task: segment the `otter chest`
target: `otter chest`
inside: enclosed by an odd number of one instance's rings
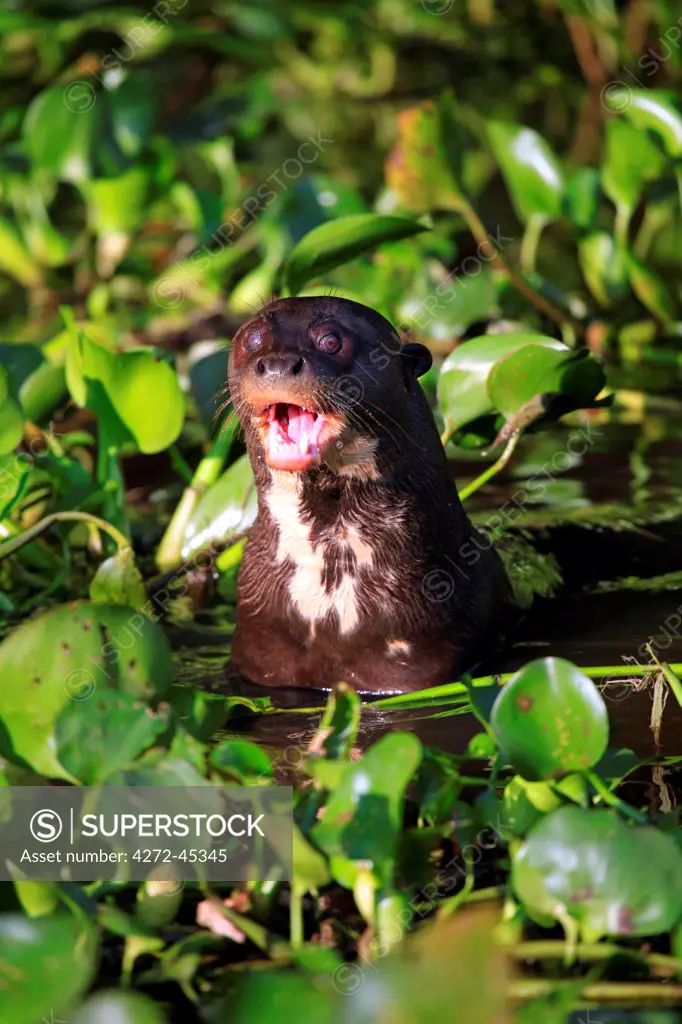
[[[287,583],[290,599],[297,612],[312,627],[334,614],[340,634],[350,634],[358,625],[366,608],[364,598],[367,582],[376,570],[375,549],[371,541],[350,517],[341,515],[332,523],[320,528],[303,507],[300,480],[294,474],[273,472],[272,483],[266,498],[268,508],[277,529],[276,560],[279,565],[288,564],[292,569]]]

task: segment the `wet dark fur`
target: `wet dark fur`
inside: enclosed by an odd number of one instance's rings
[[[427,350],[417,345],[401,347],[392,326],[372,309],[334,297],[276,300],[239,330],[230,354],[229,381],[235,407],[243,425],[259,494],[259,514],[250,534],[239,576],[239,601],[231,664],[249,681],[271,686],[330,686],[342,679],[360,691],[407,691],[446,682],[471,663],[496,633],[496,614],[507,597],[506,578],[495,552],[477,548],[481,557],[472,565],[463,558],[462,547],[476,535],[461,506],[429,406],[417,378],[431,363]],[[300,511],[314,548],[322,555],[321,572],[325,593],[331,593],[345,572],[354,575],[359,621],[353,630],[341,635],[336,611],[312,626],[293,605],[289,590],[295,568],[293,560],[277,561],[279,526],[266,502],[274,479],[250,415],[249,391],[255,356],[244,350],[243,342],[254,329],[265,332],[259,343],[269,352],[303,352],[307,367],[296,387],[304,398],[316,397],[319,409],[345,408],[358,435],[378,439],[374,462],[379,480],[342,475],[325,464],[300,474]],[[352,342],[350,352],[330,358],[311,347],[308,338],[309,325],[322,320],[342,325]],[[348,526],[373,548],[373,563],[359,566],[350,547],[333,541]],[[362,395],[357,405],[334,393],[335,379],[349,376],[362,382]],[[388,643],[398,641],[391,654]]]

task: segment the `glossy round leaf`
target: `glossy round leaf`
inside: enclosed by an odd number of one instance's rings
[[[138,993],[117,989],[98,992],[87,1000],[72,1020],[72,1024],[166,1024],[167,1018],[158,1005],[148,998]]]
[[[552,812],[535,825],[513,858],[512,883],[515,892],[527,912],[541,922],[568,914],[576,920],[583,939],[589,942],[608,936],[652,935],[672,929],[682,914],[682,853],[672,837],[653,827],[631,825],[624,822],[615,811],[567,806]]]
[[[556,657],[534,660],[515,673],[497,697],[491,714],[491,724],[497,740],[505,755],[519,775],[531,781],[545,780],[592,767],[601,759],[607,747],[609,730],[606,706],[595,684],[570,662]]]
[[[670,95],[660,90],[650,90],[628,89],[628,102],[623,111],[625,117],[638,129],[651,131],[659,139],[668,155],[676,159],[682,156],[682,114],[677,105]]]
[[[533,129],[519,125],[492,121],[487,128],[492,148],[509,190],[513,204],[519,219],[525,223],[532,217],[538,216],[551,221],[560,215],[564,190],[563,172],[555,154],[545,140]]]
[[[412,219],[367,213],[343,217],[322,224],[312,230],[296,245],[287,262],[285,272],[287,285],[292,294],[297,294],[307,282],[342,264],[346,263],[384,243],[409,237],[427,230],[425,226]]]
[[[82,931],[76,918],[66,914],[35,918],[4,913],[0,917],[0,960],[3,982],[0,988],[0,1010],[3,1021],[13,1024],[36,1024],[42,1020],[54,1021],[69,1016],[77,1000],[90,984],[95,970],[96,934]]]
[[[74,780],[56,757],[54,729],[57,716],[70,700],[85,701],[100,688],[119,689],[145,701],[163,694],[172,681],[172,660],[169,646],[161,628],[135,609],[123,606],[79,602],[60,606],[34,619],[25,622],[0,644],[0,717],[12,748],[8,753],[24,760],[44,776]]]
[[[323,818],[314,825],[311,831],[311,839],[329,856],[355,861],[365,861],[374,866],[374,870],[388,884],[392,878],[402,814],[405,789],[419,766],[422,752],[419,740],[411,733],[396,732],[381,737],[360,760],[350,765],[328,801]]]
[[[496,365],[520,350],[530,346],[537,350],[536,357],[548,364],[570,355],[571,351],[564,343],[543,335],[527,333],[487,335],[467,340],[456,348],[444,361],[438,381],[438,401],[441,412],[447,424],[452,428],[457,429],[495,410],[495,405],[489,390],[490,377]]]

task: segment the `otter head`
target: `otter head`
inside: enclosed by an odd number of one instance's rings
[[[303,472],[325,463],[338,473],[373,459],[376,450],[401,444],[400,426],[409,423],[411,402],[415,392],[416,378],[431,367],[431,353],[420,344],[403,345],[391,324],[374,310],[352,301],[332,297],[284,298],[270,303],[237,330],[229,355],[228,380],[234,405],[246,433],[250,449],[261,448],[266,464],[276,470]]]

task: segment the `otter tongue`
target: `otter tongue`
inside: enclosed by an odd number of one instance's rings
[[[301,452],[307,453],[316,448],[323,423],[323,418],[308,410],[303,409],[297,406],[288,405],[288,426],[287,431],[289,439],[298,446]]]

